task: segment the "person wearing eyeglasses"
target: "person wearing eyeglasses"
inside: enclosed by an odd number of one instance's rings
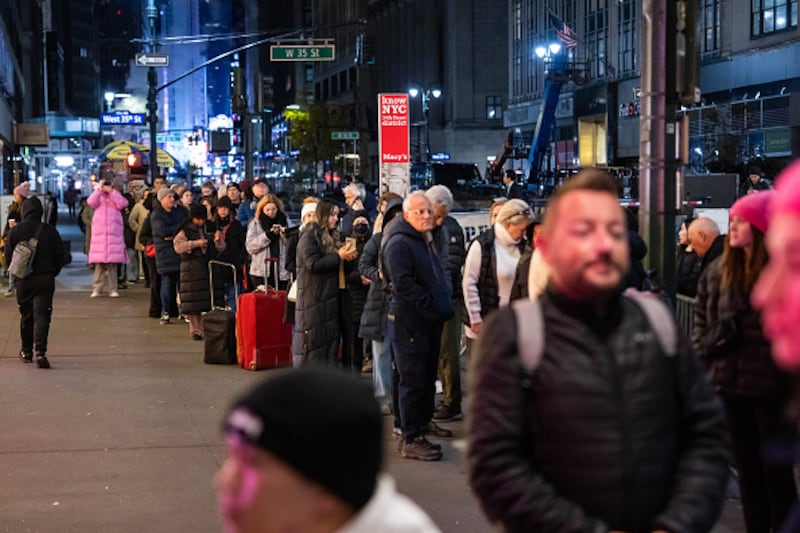
[[[493,227],[477,237],[470,245],[467,252],[462,283],[466,312],[464,318],[468,355],[479,334],[485,317],[492,311],[509,303],[516,273],[517,265],[521,257],[530,247],[524,238],[525,231],[534,217],[528,204],[522,200],[512,199],[502,204]]]
[[[391,298],[387,325],[399,378],[399,411],[402,436],[401,454],[404,458],[435,462],[443,457],[440,445],[431,443],[425,438],[426,433],[444,437],[452,435],[431,421],[434,409],[435,387],[443,323],[454,315],[449,281],[433,246],[430,233],[435,225],[431,203],[422,191],[414,191],[403,201],[403,219],[394,221],[383,235],[383,271],[391,286]]]

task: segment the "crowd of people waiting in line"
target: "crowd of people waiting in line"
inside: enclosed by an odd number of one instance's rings
[[[686,530],[712,524],[721,504],[728,461],[735,466],[747,531],[778,530],[797,498],[791,462],[778,462],[773,437],[797,435],[782,411],[791,397],[791,376],[776,364],[752,294],[760,275],[769,267],[767,231],[773,190],[751,190],[732,205],[727,236],[709,218],[687,218],[680,227],[677,257],[678,293],[696,299],[691,340],[652,319],[661,312],[623,298],[623,290],[642,291],[648,284],[641,263],[648,250],[636,232],[636,219],[617,205],[612,179],[598,170],[580,172],[553,197],[544,220],[519,198],[497,199],[490,208],[490,227],[469,244],[451,212],[453,197],[441,184],[403,198],[389,192],[374,200],[358,182],[344,188],[344,205],[316,196],[304,199],[299,224],[293,225],[280,199],[258,180],[245,197],[234,182],[220,192],[207,182],[196,200],[190,190],[168,187],[162,177],[138,199],[124,192],[119,180],[101,180],[85,203],[86,249],[94,274],[91,297],[118,297],[123,283],[138,282],[139,256],[151,294],[149,314],[165,325],[184,316],[195,341],[203,338],[201,314],[211,309],[211,294],[235,311],[237,292],[268,284],[285,291],[296,283],[296,295],[287,303],[285,320],[294,326],[292,350],[296,366],[333,369],[357,376],[369,351],[373,360],[373,393],[384,415],[392,415],[401,457],[425,461],[442,459],[442,446],[427,439],[453,435],[437,423],[462,419],[461,334],[466,334],[467,356],[474,365],[470,460],[471,478],[487,515],[516,531],[538,523],[544,530],[579,529],[618,523],[639,530]],[[587,369],[577,358],[568,374],[563,362],[551,359],[554,344],[557,354],[595,352],[604,344],[613,363],[607,368],[618,401],[641,402],[644,410],[622,414],[628,437],[602,417],[603,402],[595,403],[593,421],[564,423],[581,401],[577,390],[595,396],[604,378],[585,381]],[[686,485],[675,490],[628,478],[627,496],[640,483],[641,512],[627,515],[600,491],[628,474],[608,464],[614,438],[628,451],[661,437],[654,456],[665,463],[648,466],[654,479],[682,481],[661,467],[682,469]],[[532,330],[541,332],[541,352],[534,355],[538,369],[521,382],[530,399],[510,393],[520,376],[518,363],[508,364],[524,350],[520,329],[532,320]],[[656,387],[646,366],[672,373],[666,362],[653,363],[642,350],[676,357],[677,374]],[[529,465],[533,491],[523,497],[512,478],[520,460]],[[652,408],[679,424],[687,439],[664,435],[664,426],[647,415]],[[535,493],[550,502],[551,512],[533,501],[517,514],[507,504]],[[601,449],[588,450],[575,443],[590,434],[608,439]],[[234,264],[234,270],[220,269],[209,286],[208,260]],[[535,301],[540,310],[514,318],[514,311],[525,301]],[[550,427],[556,448],[531,439]],[[552,412],[551,394],[564,394],[564,406]],[[564,477],[572,468],[562,459],[569,456],[584,473]],[[597,487],[575,485],[595,470]],[[442,381],[443,400],[435,406],[435,381]],[[690,495],[688,489],[702,492],[707,501]],[[787,361],[795,348],[783,346]],[[634,453],[626,464],[645,459]],[[657,515],[658,505],[673,505]],[[705,474],[696,470],[706,460]]]

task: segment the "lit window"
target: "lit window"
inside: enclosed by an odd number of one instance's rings
[[[798,0],[751,0],[752,11],[751,26],[751,30],[752,36],[756,37],[783,30],[796,27],[797,21]]]
[[[487,120],[499,120],[503,118],[502,100],[502,96],[486,96],[486,116]]]

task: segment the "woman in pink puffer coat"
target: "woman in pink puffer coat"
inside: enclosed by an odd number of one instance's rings
[[[124,226],[121,210],[128,206],[128,201],[121,193],[114,189],[108,179],[100,182],[99,187],[87,198],[87,204],[95,210],[92,220],[92,232],[89,253],[89,264],[94,266],[93,291],[90,297],[94,298],[100,295],[106,281],[110,297],[119,297],[117,282],[118,278],[117,265],[129,262],[124,241]]]

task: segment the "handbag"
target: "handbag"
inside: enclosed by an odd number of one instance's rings
[[[148,257],[155,257],[156,253],[155,245],[154,243],[150,243],[145,246],[145,255]]]
[[[296,302],[297,294],[297,281],[296,279],[292,281],[291,285],[287,294],[287,300],[291,302]]]
[[[706,356],[712,358],[721,357],[727,354],[738,342],[740,335],[740,327],[735,315],[721,318],[711,324],[707,331],[702,335],[700,344]]]

